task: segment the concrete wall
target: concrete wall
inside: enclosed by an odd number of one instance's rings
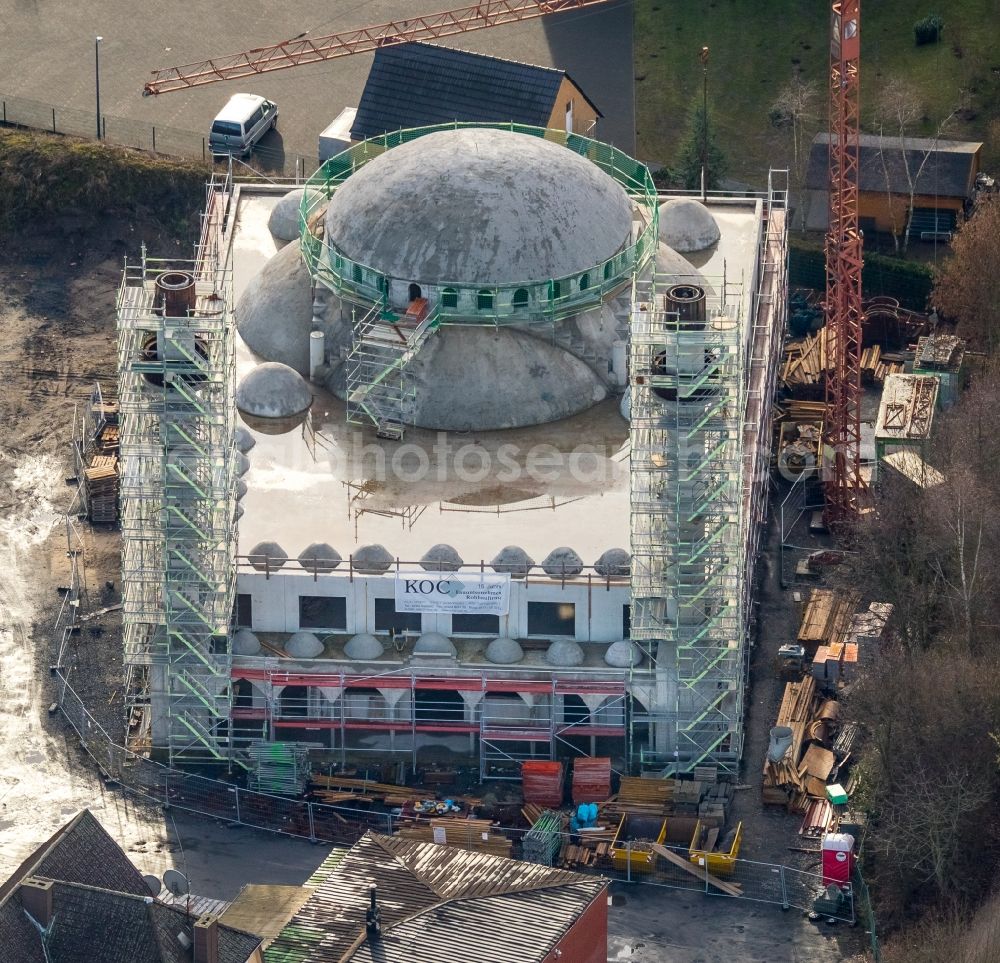
[[[262,573],[244,572],[238,575],[238,592],[251,595],[252,602],[252,629],[261,632],[293,632],[299,630],[299,596],[343,597],[346,601],[346,628],[333,626],[328,629],[351,634],[375,631],[375,599],[394,599],[394,576],[349,576],[336,573],[314,577],[305,573],[280,572],[269,577]],[[511,580],[509,615],[500,617],[500,634],[516,638],[528,636],[528,601],[571,603],[575,605],[575,637],[578,641],[609,642],[621,639],[623,606],[629,603],[629,586],[622,584],[608,586],[596,578],[589,588],[586,579],[568,580],[563,588],[559,580]],[[422,618],[422,630],[452,635],[451,616],[446,614],[424,614]]]

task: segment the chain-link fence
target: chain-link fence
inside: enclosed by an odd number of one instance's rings
[[[252,791],[230,782],[172,769],[117,745],[90,714],[61,671],[57,670],[60,709],[105,777],[115,782],[122,790],[152,802],[244,826],[324,842],[351,845],[368,830],[390,835],[405,823],[391,812],[324,804]],[[691,862],[688,847],[662,845],[653,852],[648,843],[626,840],[605,845],[588,865],[574,860],[573,867],[618,880],[752,900],[810,912],[824,893],[823,877],[780,865],[723,857],[714,871]],[[491,832],[510,841],[511,856],[523,857],[527,827],[497,827],[484,835],[481,822],[469,823],[457,819],[435,824],[434,840],[467,849],[482,849]],[[848,886],[837,903],[825,903],[822,917],[854,923],[853,891]],[[582,842],[580,834],[553,834],[549,851],[552,863]]]
[[[208,163],[213,160],[208,144],[208,135],[162,125],[154,125],[115,115],[102,113],[100,117],[100,139],[113,144],[158,154]],[[0,121],[5,125],[98,140],[98,119],[96,113],[0,94]],[[276,135],[269,134],[254,148],[250,164],[264,173],[303,180],[319,167],[318,156],[314,153],[289,150],[275,143]]]

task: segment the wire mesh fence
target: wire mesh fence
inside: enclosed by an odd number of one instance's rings
[[[155,125],[116,115],[92,112],[42,102],[20,97],[0,94],[0,120],[4,125],[91,139],[166,156],[211,163],[213,159],[208,143],[208,135],[164,125]],[[317,154],[285,149],[275,134],[268,134],[264,141],[255,146],[250,165],[264,173],[303,180],[320,166]]]
[[[173,769],[118,745],[88,711],[60,668],[56,670],[60,708],[85,749],[105,776],[126,792],[151,802],[244,826],[321,842],[351,845],[369,830],[391,836],[403,824],[398,812],[361,809],[251,791],[233,782]],[[700,866],[687,847],[662,845],[653,850],[647,842],[626,840],[609,846],[588,865],[576,864],[574,868],[598,873],[611,879],[762,902],[810,913],[825,891],[823,876],[779,865],[729,857]],[[524,858],[529,853],[523,842],[529,828],[494,826],[484,832],[482,822],[453,819],[444,824],[435,822],[431,835],[435,842],[470,849],[489,849],[490,835],[508,840],[511,856]],[[853,923],[855,919],[853,889],[847,886],[838,902],[824,906],[823,917]],[[558,863],[559,855],[582,843],[580,834],[555,833],[547,851],[549,864]]]

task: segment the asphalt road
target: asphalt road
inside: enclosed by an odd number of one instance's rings
[[[70,5],[51,0],[9,0],[0,43],[0,98],[25,98],[73,111],[83,134],[95,127],[95,36],[100,35],[100,103],[110,129],[116,117],[143,128],[158,124],[162,151],[166,127],[207,134],[212,119],[228,95],[238,90],[262,94],[279,103],[280,128],[264,140],[269,150],[316,156],[318,134],[346,106],[357,105],[373,56],[360,54],[324,63],[152,97],[141,97],[142,86],[153,68],[182,64],[279,41],[308,31],[315,36],[449,7],[449,0],[306,0],[293,4],[272,0],[219,0],[182,3],[135,4],[112,0],[78,0]],[[627,151],[635,150],[632,53],[632,6],[630,0],[615,0],[607,5],[441,39],[448,45],[537,64],[566,68],[605,115],[597,134]],[[39,108],[39,123],[48,123],[49,110]]]

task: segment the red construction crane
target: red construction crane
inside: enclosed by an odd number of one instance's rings
[[[826,323],[834,360],[826,378],[825,461],[826,521],[835,525],[858,514],[866,487],[861,475],[860,456],[860,436],[862,324],[862,241],[858,221],[860,0],[838,0],[832,3],[832,25],[830,71],[830,220],[826,243]]]
[[[152,78],[144,87],[143,96],[157,94],[294,67],[299,65],[326,61],[395,44],[432,39],[535,18],[549,14],[595,6],[608,0],[488,0],[457,9],[350,30],[335,34],[313,38],[304,35],[276,44],[195,63],[153,71]]]

